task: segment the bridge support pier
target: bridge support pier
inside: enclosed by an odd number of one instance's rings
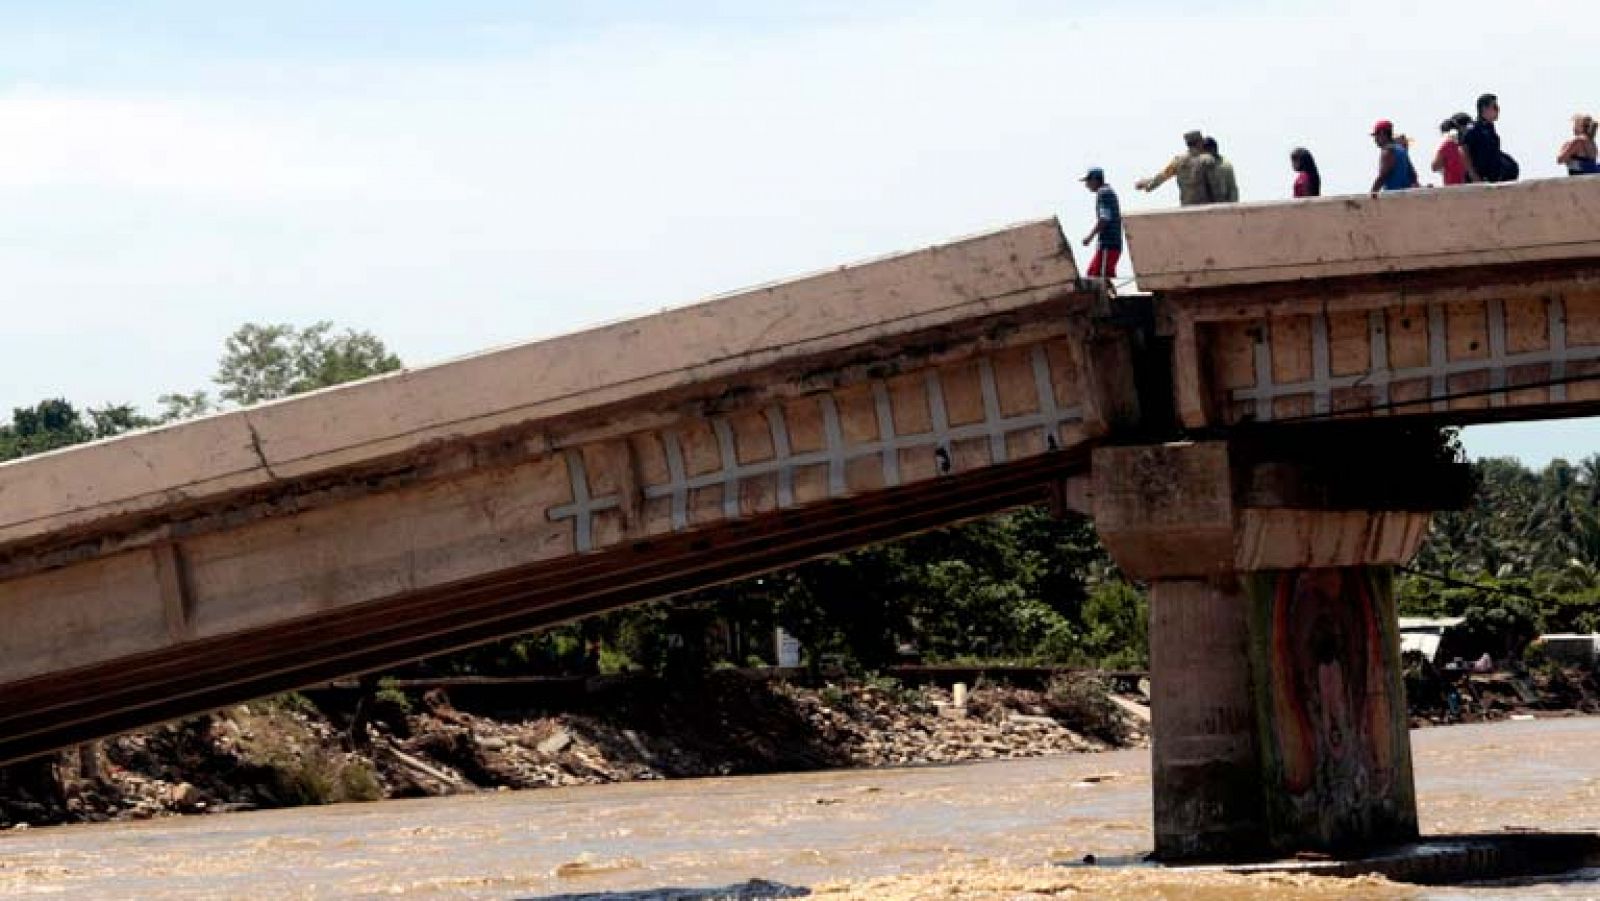
[[[1330,467],[1289,462],[1223,442],[1105,448],[1095,451],[1093,510],[1104,542],[1125,573],[1149,583],[1155,854],[1162,860],[1250,860],[1302,851],[1355,852],[1418,836],[1391,567],[1409,560],[1426,534],[1430,506],[1454,506],[1465,485],[1456,466],[1420,453],[1368,459],[1388,483],[1409,486],[1388,498],[1395,508],[1373,510],[1371,485],[1349,494],[1341,490],[1364,472],[1359,455]]]

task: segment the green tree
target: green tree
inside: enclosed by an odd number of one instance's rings
[[[349,329],[336,334],[332,322],[322,321],[302,329],[289,324],[246,323],[227,338],[224,353],[213,381],[220,385],[222,400],[246,405],[297,394],[399,369],[402,362],[372,333]],[[168,410],[192,408],[197,399],[204,405],[204,393],[166,396],[177,403]]]
[[[1143,669],[1149,664],[1148,635],[1149,606],[1145,595],[1133,586],[1121,581],[1109,581],[1097,585],[1091,590],[1083,611],[1083,622],[1086,632],[1083,642],[1084,650],[1097,665],[1112,669]]]
[[[1105,594],[1097,622],[1086,626],[1083,617],[1091,585],[1121,583],[1086,519],[1057,520],[1041,508],[1027,509],[865,548],[774,573],[683,596],[675,603],[707,610],[713,617],[750,624],[747,632],[771,628],[763,613],[775,612],[776,622],[800,640],[812,664],[830,659],[872,670],[897,661],[906,651],[932,661],[964,658],[1061,663],[1093,663],[1123,636],[1134,648],[1118,660],[1143,659],[1141,597],[1135,592]],[[607,640],[626,643],[625,651],[637,664],[651,661],[643,618],[660,614],[641,610],[620,612],[606,630]],[[1100,627],[1101,647],[1089,649],[1084,641],[1094,625]],[[1114,612],[1114,604],[1127,601],[1127,611]]]
[[[165,423],[189,419],[216,412],[221,408],[205,390],[199,390],[191,393],[172,393],[161,395],[158,399],[161,409],[158,418],[160,422]]]
[[[1397,597],[1402,614],[1467,617],[1463,630],[1478,649],[1515,658],[1530,638],[1539,632],[1590,631],[1600,624],[1600,455],[1593,455],[1574,466],[1558,458],[1536,473],[1513,459],[1487,459],[1473,463],[1479,489],[1472,508],[1435,515],[1433,530],[1412,568],[1397,584]]]
[[[64,399],[48,399],[29,407],[14,408],[10,424],[0,424],[0,460],[14,459],[108,437],[154,424],[130,405],[110,405],[80,410]]]

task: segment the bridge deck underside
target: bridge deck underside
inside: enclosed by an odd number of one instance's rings
[[[1045,500],[1049,482],[1086,470],[1087,452],[1080,448],[1048,453],[901,488],[756,515],[746,519],[538,563],[242,631],[13,682],[0,691],[0,764],[129,728],[481,643],[490,639],[766,571],[809,558]]]

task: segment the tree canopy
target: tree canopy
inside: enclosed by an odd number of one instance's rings
[[[9,424],[0,424],[0,461],[14,459],[108,437],[130,430],[151,425],[153,421],[142,415],[131,405],[115,405],[96,408],[80,409],[63,399],[46,399],[32,406],[15,408]]]
[[[226,339],[225,351],[213,381],[221,387],[220,396],[226,401],[246,405],[297,394],[399,369],[402,363],[373,333],[348,329],[336,334],[332,322],[322,321],[301,329],[289,324],[245,324]]]
[[[1464,617],[1478,647],[1497,656],[1515,656],[1539,632],[1600,631],[1600,453],[1573,464],[1559,458],[1535,472],[1514,459],[1482,459],[1473,465],[1480,488],[1470,509],[1435,514],[1431,536],[1396,588],[1402,614]]]

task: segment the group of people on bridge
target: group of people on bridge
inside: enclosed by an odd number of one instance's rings
[[[1429,166],[1445,186],[1516,181],[1521,172],[1516,160],[1502,150],[1496,124],[1501,114],[1497,95],[1486,93],[1477,98],[1476,117],[1458,112],[1441,123],[1443,138]],[[1183,135],[1187,151],[1174,157],[1158,174],[1135,182],[1135,188],[1150,193],[1171,179],[1177,181],[1180,206],[1238,202],[1239,193],[1232,164],[1220,152],[1216,139],[1194,130]],[[1080,181],[1095,194],[1095,225],[1082,244],[1097,246],[1086,273],[1089,278],[1115,279],[1124,242],[1119,200],[1100,167],[1094,167]],[[1373,195],[1422,187],[1412,156],[1410,138],[1396,132],[1392,121],[1380,118],[1370,134],[1379,151],[1378,168],[1370,189]],[[1572,117],[1572,135],[1560,148],[1556,160],[1571,175],[1600,174],[1596,141],[1596,119],[1586,113]],[[1295,199],[1321,196],[1321,178],[1314,156],[1304,147],[1294,147],[1289,158],[1294,176],[1292,195]]]

